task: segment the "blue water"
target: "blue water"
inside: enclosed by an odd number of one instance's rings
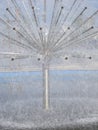
[[[57,96],[61,98],[64,97],[81,97],[81,96],[94,98],[98,97],[98,71],[50,71],[50,77],[49,81],[50,85],[50,93],[53,97],[57,97]],[[12,72],[14,73],[10,72],[12,73],[0,73],[0,95],[10,95],[11,92],[14,95],[20,92],[21,90],[21,95],[25,97],[25,96],[29,97],[28,96],[42,97],[43,93],[42,76],[42,72]]]
[[[42,78],[42,73],[38,71],[39,72],[35,71],[36,72],[8,72],[4,73],[6,72],[1,72],[0,75],[0,83],[8,82],[6,81],[10,79],[10,78],[14,78],[16,82],[17,81],[21,81],[19,82],[23,81],[23,79],[27,77],[31,77],[35,80],[41,80]],[[85,77],[82,77],[84,75],[88,75],[93,78],[93,76],[94,76],[98,75],[98,71],[80,71],[76,70],[70,71],[63,71],[65,70],[61,71],[56,70],[58,71],[56,71],[52,70],[54,71],[50,71],[50,75],[52,76],[56,76],[55,79],[58,75],[58,79],[59,77],[62,81],[62,79],[68,80],[69,79],[73,79],[73,76],[78,76],[75,78],[79,78],[78,75],[82,75],[80,76],[83,78]]]

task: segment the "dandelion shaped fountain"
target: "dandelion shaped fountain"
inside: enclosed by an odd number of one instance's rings
[[[12,61],[14,62],[15,58],[17,58],[24,59],[26,55],[28,57],[33,57],[38,54],[38,61],[41,61],[42,67],[43,77],[44,97],[44,107],[47,111],[50,107],[49,102],[49,71],[51,59],[56,56],[59,58],[64,56],[64,55],[69,47],[76,44],[76,45],[81,43],[81,44],[86,42],[93,41],[98,34],[98,31],[96,27],[96,23],[91,21],[95,19],[98,14],[98,10],[94,10],[94,12],[90,13],[89,12],[87,17],[87,11],[89,10],[89,6],[85,4],[85,0],[73,0],[66,3],[66,0],[52,0],[54,1],[46,0],[41,1],[39,0],[4,0],[6,4],[6,6],[5,10],[0,17],[0,22],[3,26],[2,32],[0,29],[0,36],[9,40],[9,44],[14,44],[22,49],[27,49],[30,53],[27,55],[19,53],[12,52],[6,53],[8,52],[1,52],[0,54],[3,55],[10,55]],[[18,38],[16,39],[13,37],[14,33],[16,34]],[[6,34],[6,29],[9,30],[10,34]],[[69,56],[65,56],[65,60],[68,60]],[[92,59],[91,55],[88,57],[84,57],[87,58]],[[70,5],[69,7],[66,5]]]

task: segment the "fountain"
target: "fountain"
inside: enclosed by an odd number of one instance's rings
[[[43,90],[43,108],[42,113],[47,113],[51,111],[55,117],[55,112],[51,110],[51,103],[50,84],[51,84],[50,77],[50,70],[58,70],[58,64],[57,66],[56,61],[63,58],[67,63],[67,60],[70,64],[74,64],[74,60],[70,61],[70,59],[75,59],[76,61],[81,60],[85,60],[82,64],[84,63],[87,69],[86,61],[89,62],[95,58],[97,58],[97,54],[93,53],[88,53],[89,49],[84,51],[82,47],[93,46],[93,44],[97,39],[98,31],[97,24],[97,20],[98,10],[94,7],[92,7],[89,1],[81,0],[70,0],[72,1],[64,0],[38,0],[40,1],[34,0],[5,0],[1,3],[2,11],[0,17],[0,22],[1,28],[0,32],[1,40],[9,44],[5,47],[3,43],[3,51],[0,50],[0,55],[8,66],[7,71],[15,72],[17,66],[17,68],[20,72],[25,71],[30,71],[30,66],[26,68],[23,64],[31,64],[31,71],[36,70],[36,66],[37,66],[37,70],[41,70],[43,74],[42,82]],[[33,68],[33,62],[36,58],[37,65]],[[77,49],[80,44],[81,54],[78,49]],[[53,68],[52,63],[55,63]],[[66,63],[64,68],[67,68]],[[60,62],[59,65],[63,65]],[[97,47],[95,51],[97,52]],[[21,60],[21,65],[19,64]],[[78,50],[77,52],[74,50]],[[49,118],[51,118],[50,116],[49,114]],[[6,66],[5,69],[6,72]]]

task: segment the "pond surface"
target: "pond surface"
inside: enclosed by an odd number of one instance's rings
[[[32,72],[10,73],[0,73],[0,125],[4,130],[5,128],[12,129],[29,129],[46,128],[50,128],[61,129],[65,128],[70,126],[70,129],[74,127],[80,126],[83,130],[83,126],[88,129],[90,126],[89,130],[97,130],[98,118],[98,71],[50,71],[50,110],[47,111],[43,109],[43,94],[42,77],[42,73],[40,72]],[[79,128],[75,129],[78,130]]]

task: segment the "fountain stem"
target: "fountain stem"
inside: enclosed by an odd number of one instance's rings
[[[44,86],[43,96],[44,100],[43,98],[44,102],[43,105],[44,103],[44,107],[47,111],[49,108],[49,66],[48,62],[47,57],[44,58],[43,67],[43,88]]]

